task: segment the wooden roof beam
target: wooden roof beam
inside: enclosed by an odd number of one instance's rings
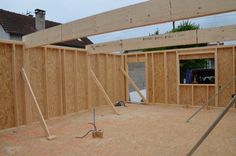
[[[236,0],[150,0],[150,1],[141,3],[118,9],[100,14],[82,19],[71,22],[40,31],[24,36],[23,39],[27,48],[30,48],[45,45],[66,41],[83,37],[101,34],[132,28],[139,27],[173,21],[204,16],[228,12],[232,11],[236,11]]]
[[[107,53],[119,51],[132,50],[151,48],[165,47],[170,46],[187,45],[192,44],[196,44],[212,42],[223,41],[227,41],[236,40],[236,25],[231,25],[229,26],[225,26],[213,28],[204,29],[187,31],[180,32],[170,33],[159,35],[149,36],[137,38],[123,40],[108,42],[107,43],[95,44],[86,46],[87,51],[94,53]]]

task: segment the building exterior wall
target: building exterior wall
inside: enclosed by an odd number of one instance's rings
[[[0,39],[8,39],[9,41],[10,38],[10,34],[6,33],[2,26],[0,24]]]

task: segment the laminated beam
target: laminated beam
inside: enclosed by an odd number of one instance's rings
[[[25,41],[26,48],[30,48],[45,45],[66,41],[88,36],[96,35],[111,32],[132,28],[145,26],[186,19],[216,14],[229,12],[236,11],[236,1],[234,0],[172,0],[153,0],[149,1],[114,10],[89,17],[71,22],[44,30],[39,31],[25,36],[23,38],[24,43]]]
[[[186,31],[180,32],[170,33],[159,35],[149,36],[137,38],[122,40],[110,42],[91,45],[89,45],[85,48],[90,52],[98,53],[111,52],[140,49],[153,48],[182,45],[196,44],[212,42],[236,40],[236,25],[231,25],[229,26],[225,26],[213,28],[196,30]]]

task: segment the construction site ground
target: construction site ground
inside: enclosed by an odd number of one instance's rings
[[[170,105],[145,105],[129,104],[128,107],[119,107],[118,110],[122,115],[115,115],[109,106],[103,106],[96,109],[96,122],[97,128],[104,131],[104,135],[102,139],[96,138],[95,140],[90,133],[85,139],[77,139],[74,137],[83,135],[93,127],[87,123],[92,121],[92,112],[89,110],[63,117],[57,118],[47,121],[47,123],[52,134],[58,137],[54,140],[49,141],[45,138],[45,134],[39,123],[6,130],[0,132],[0,156],[174,156],[181,156],[186,155],[217,115],[223,108],[217,108],[201,111],[189,124],[184,121],[198,108],[184,108],[180,106]],[[236,156],[236,109],[231,109],[199,148],[194,155],[199,156]]]

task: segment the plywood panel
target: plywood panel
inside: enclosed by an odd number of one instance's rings
[[[87,100],[88,90],[87,86],[88,76],[87,78],[88,73],[86,61],[86,53],[77,52],[77,69],[78,75],[77,79],[78,95],[77,93],[79,109],[80,110],[88,108],[87,104]]]
[[[47,49],[47,75],[47,94],[48,108],[49,118],[59,116],[61,111],[60,102],[60,92],[59,83],[61,83],[59,79],[59,65],[60,63],[58,57],[59,59],[59,53],[57,49]]]
[[[214,86],[210,86],[208,87],[209,91],[209,98],[210,98],[215,95],[215,87]],[[215,106],[215,98],[212,98],[214,99],[210,102],[209,103],[208,105],[211,106]]]
[[[191,105],[192,103],[192,87],[190,86],[180,86],[180,104],[185,105]]]
[[[196,107],[196,105],[200,106],[207,102],[207,86],[194,86],[194,98],[193,102],[195,103],[193,103]]]
[[[219,90],[221,86],[222,87],[233,78],[233,49],[231,48],[218,48],[217,52],[218,56],[218,72]],[[227,104],[231,98],[232,94],[234,93],[233,88],[233,84],[232,84],[228,87],[220,94],[219,99],[219,106],[223,106],[227,105]]]
[[[29,50],[29,72],[25,74],[29,75],[30,82],[35,95],[39,104],[39,106],[44,116],[46,116],[45,94],[45,89],[46,91],[44,77],[45,72],[44,63],[44,49],[42,48],[35,48]],[[33,113],[32,116],[33,121],[39,121],[39,116],[38,116],[36,108],[35,109],[34,104],[31,96],[30,98],[30,105],[31,103]]]
[[[98,96],[99,92],[98,94],[99,91],[96,84],[93,80],[94,79],[90,79],[90,85],[91,93],[90,91],[91,95],[90,97],[91,99],[91,105],[93,106],[97,106],[99,104],[98,101]],[[98,73],[97,60],[97,55],[90,55],[90,62],[91,68],[94,72],[96,75],[97,77]]]
[[[106,57],[103,53],[102,55],[97,55],[97,62],[98,72],[97,77],[100,82],[105,90],[106,90],[106,70],[105,66],[106,64],[106,60],[105,62]],[[99,89],[98,94],[98,100],[99,98],[98,104],[101,105],[105,105],[107,104],[104,97],[102,92]]]
[[[14,119],[14,115],[13,90],[13,84],[12,65],[12,45],[10,44],[0,44],[0,89],[0,129],[8,128],[13,127],[15,123]]]
[[[176,81],[177,77],[176,64],[177,66],[176,61],[176,52],[170,52],[172,53],[167,53],[167,76],[168,90],[167,88],[168,92],[168,104],[176,104],[177,102],[177,79]]]
[[[16,85],[16,100],[18,104],[17,103],[18,109],[18,119],[19,125],[21,125],[25,124],[25,107],[24,90],[24,83],[21,76],[21,69],[23,66],[23,54],[24,52],[23,45],[16,45],[15,65]]]
[[[75,73],[74,60],[75,62],[74,55],[75,51],[72,51],[66,50],[65,55],[65,69],[64,69],[65,74],[65,78],[66,84],[65,82],[66,92],[65,91],[66,99],[66,114],[75,112],[76,107],[75,94],[75,86],[76,88],[75,81]]]
[[[113,67],[114,65],[113,60],[113,56],[111,55],[107,55],[107,67],[106,65],[107,71],[107,90],[106,88],[107,93],[113,103],[115,101],[114,96],[115,96],[114,89],[114,85],[113,81],[114,77],[114,72]]]
[[[164,80],[165,82],[164,78],[165,80],[164,71],[164,54],[162,53],[158,54],[154,54],[154,81],[155,87],[154,85],[155,93],[155,103],[164,103],[165,101],[165,85]]]

